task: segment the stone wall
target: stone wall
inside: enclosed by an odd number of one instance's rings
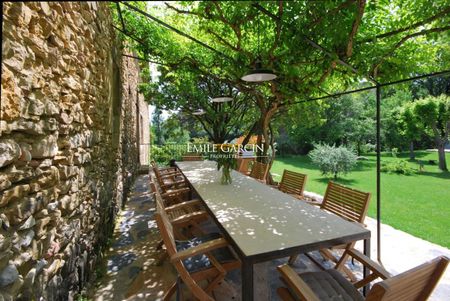
[[[141,141],[138,114],[145,118],[143,124],[148,125],[147,107],[137,92],[138,76],[138,62],[122,56],[122,50],[111,26],[111,17],[108,3],[94,2],[10,2],[3,4],[2,59],[0,132],[0,300],[70,300],[79,292],[87,280],[113,228],[115,215],[120,207],[139,167],[139,145]]]

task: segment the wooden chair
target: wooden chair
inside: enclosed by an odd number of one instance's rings
[[[187,153],[183,155],[182,156],[182,161],[202,161],[203,159],[202,155],[197,153]]]
[[[159,185],[163,192],[167,192],[166,191],[171,189],[175,189],[187,186],[187,182],[181,172],[177,171],[178,172],[173,172],[166,174],[162,174],[160,170],[157,166],[152,166]]]
[[[285,193],[289,194],[299,199],[301,199],[303,196],[304,189],[307,177],[307,175],[291,171],[285,169],[280,183],[278,183],[277,188],[281,191]]]
[[[359,223],[362,225],[366,216],[371,196],[370,193],[363,192],[329,181],[323,201],[320,205],[321,209],[335,214],[349,221]],[[336,264],[341,261],[343,263],[338,265],[339,269],[342,269],[350,278],[353,282],[355,279],[353,273],[343,264],[347,258],[346,254],[339,259],[334,256],[330,249],[323,249],[319,251],[323,257],[332,261]],[[353,248],[355,243],[336,246],[331,249],[344,249]],[[315,263],[321,267],[323,266],[312,257],[308,254],[304,254]],[[294,263],[297,256],[295,255],[290,257],[289,262],[290,264]]]
[[[164,210],[173,226],[175,227],[175,231],[178,239],[186,239],[189,237],[194,237],[197,235],[205,235],[199,224],[207,220],[209,216],[207,212],[204,209],[199,199],[194,199],[173,205],[167,206],[163,195],[161,195],[155,183],[151,183],[151,188],[154,193],[157,210]]]
[[[287,265],[279,266],[277,270],[281,273],[281,278],[287,286],[278,288],[277,292],[281,299],[285,301],[301,300],[306,301],[342,300],[369,301],[424,301],[428,299],[448,265],[449,259],[443,256],[435,258],[435,259],[391,278],[387,271],[369,258],[356,250],[351,249],[346,252],[367,267],[371,273],[365,278],[352,285],[344,276],[334,269],[325,271],[313,272],[309,272],[298,274],[291,268]],[[365,298],[361,295],[358,289],[368,284],[378,278],[385,280],[374,284]]]
[[[253,158],[237,158],[237,165],[236,170],[241,173],[245,175],[249,175],[250,173],[249,168],[250,162],[254,162],[256,160]]]
[[[261,182],[266,183],[266,181],[268,170],[269,165],[259,162],[255,161],[254,163],[253,161],[253,166],[252,168],[249,176],[260,181]]]
[[[214,233],[209,235],[185,241],[176,241],[174,236],[173,227],[165,211],[160,209],[155,213],[155,218],[171,262],[177,271],[181,280],[198,300],[211,301],[215,299],[210,295],[215,287],[224,279],[228,271],[239,268],[241,264],[226,240],[218,234]],[[163,300],[169,300],[177,288],[178,281],[176,281],[163,296]],[[208,285],[203,289],[200,284],[202,280],[208,280]]]
[[[159,167],[155,161],[151,161],[152,168],[157,168],[160,174],[164,176],[164,175],[175,174],[179,174],[180,172],[178,168],[176,167]]]

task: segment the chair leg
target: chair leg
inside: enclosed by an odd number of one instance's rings
[[[178,277],[176,283],[176,289],[177,293],[176,297],[176,301],[181,301],[183,299],[182,294],[182,282],[180,277]]]
[[[155,262],[154,265],[157,266],[161,266],[163,263],[168,257],[168,255],[166,251],[164,251]]]
[[[290,265],[294,264],[298,256],[299,255],[294,255],[290,256],[288,261],[289,265]]]
[[[287,288],[283,287],[279,287],[278,289],[277,287],[277,293],[282,300],[285,301],[295,301],[295,300],[292,296],[292,295]]]
[[[321,255],[326,259],[330,260],[336,264],[335,268],[344,272],[349,278],[351,282],[355,282],[357,280],[355,276],[351,270],[346,266],[344,264],[346,260],[348,257],[347,255],[343,255],[339,260],[333,255],[331,251],[327,249],[322,249],[324,250],[320,250]]]
[[[206,293],[211,294],[213,290],[220,282],[224,280],[225,277],[223,276],[226,276],[221,273],[211,281],[208,285],[205,290]]]
[[[158,243],[156,247],[156,250],[161,250],[164,244],[163,240],[161,239]]]
[[[176,280],[166,292],[163,297],[163,301],[169,301],[170,299],[177,289],[178,285],[177,287],[177,282]]]
[[[311,259],[309,260],[311,261],[322,270],[326,270],[326,268],[321,264],[313,257],[308,253],[305,253],[305,256],[309,258],[307,259]]]

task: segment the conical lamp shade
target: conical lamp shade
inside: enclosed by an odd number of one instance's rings
[[[248,74],[244,75],[241,79],[248,82],[260,82],[269,81],[277,78],[277,77],[272,70],[268,69],[263,69],[262,66],[261,62],[258,58],[255,65],[255,69],[251,70]]]
[[[226,96],[219,96],[221,97],[216,97],[211,99],[212,102],[225,102],[232,101],[233,99],[233,98]]]

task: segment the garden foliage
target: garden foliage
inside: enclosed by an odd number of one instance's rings
[[[353,169],[357,162],[357,156],[352,150],[347,148],[343,146],[339,146],[322,144],[315,144],[313,150],[309,154],[309,156],[313,162],[318,165],[323,175],[333,175],[336,180],[339,174],[346,174]]]

